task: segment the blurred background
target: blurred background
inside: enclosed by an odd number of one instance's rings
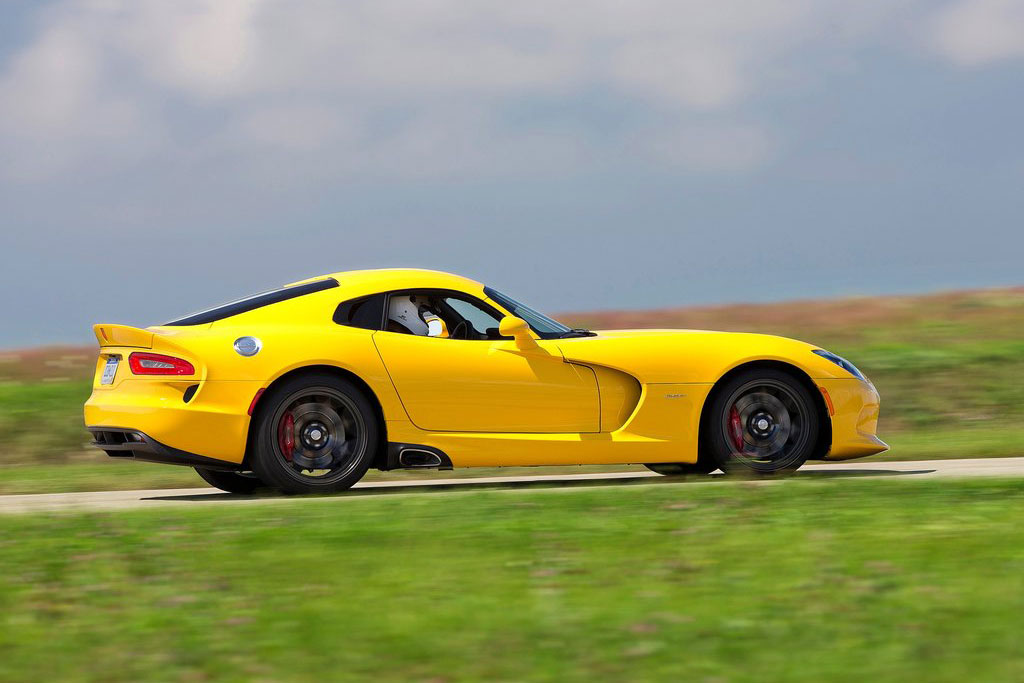
[[[213,1],[7,0],[0,11],[0,204],[3,208],[0,388],[0,462],[26,464],[84,459],[79,411],[93,369],[92,323],[153,324],[205,306],[324,272],[379,266],[427,266],[473,276],[576,324],[603,327],[694,326],[782,333],[829,346],[863,366],[885,396],[881,431],[899,457],[1014,454],[1021,435],[1024,301],[1021,272],[1024,165],[1024,6],[1011,0],[792,2],[472,3]]]
[[[0,192],[4,228],[0,267],[4,297],[0,347],[89,341],[94,321],[151,324],[217,302],[316,274],[365,267],[417,265],[455,271],[490,283],[546,311],[659,308],[683,305],[898,293],[1020,284],[1024,97],[1024,8],[1015,0],[818,0],[571,2],[459,2],[208,0],[6,0],[0,9]]]

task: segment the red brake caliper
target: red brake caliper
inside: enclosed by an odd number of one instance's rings
[[[738,410],[733,406],[730,412],[730,428],[733,444],[737,452],[742,453],[744,449],[744,443],[741,420]]]
[[[292,461],[294,446],[294,418],[292,412],[287,412],[280,422],[279,429],[279,444],[286,460]]]

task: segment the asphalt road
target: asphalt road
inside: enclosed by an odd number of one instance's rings
[[[354,496],[403,494],[434,495],[446,492],[487,489],[518,490],[525,488],[540,490],[566,489],[585,486],[662,485],[692,485],[723,480],[723,475],[677,479],[646,472],[627,472],[602,474],[550,475],[450,479],[439,476],[420,480],[363,482],[343,493],[303,500],[341,502]],[[0,495],[0,514],[66,511],[97,511],[127,509],[154,509],[168,506],[233,505],[289,501],[297,498],[276,495],[256,496],[236,496],[211,488],[191,488],[20,495]],[[758,482],[773,483],[804,479],[904,476],[919,478],[999,476],[1024,476],[1024,457],[894,462],[860,462],[806,465],[793,476],[785,479],[753,480]]]

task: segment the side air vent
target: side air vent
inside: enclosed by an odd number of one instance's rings
[[[183,394],[183,399],[184,403],[188,403],[191,401],[199,387],[198,383],[187,387]]]
[[[440,467],[442,464],[441,458],[436,454],[425,450],[410,448],[406,448],[399,453],[399,463],[404,467],[421,467],[425,468]]]

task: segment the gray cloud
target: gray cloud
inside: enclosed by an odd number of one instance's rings
[[[755,121],[735,119],[738,105],[784,80],[812,77],[814,63],[782,74],[785,57],[800,45],[824,41],[857,42],[889,31],[914,2],[812,2],[800,0],[750,0],[722,3],[639,0],[627,3],[482,2],[469,4],[448,0],[411,3],[386,0],[288,3],[265,0],[193,0],[171,3],[154,0],[70,0],[47,7],[29,44],[6,62],[0,82],[0,117],[6,176],[15,179],[43,178],[93,165],[98,154],[109,168],[181,154],[179,108],[197,110],[208,117],[201,151],[217,157],[253,147],[264,154],[316,153],[350,159],[350,165],[326,164],[324,170],[419,175],[424,159],[445,161],[441,171],[502,172],[495,155],[527,165],[552,156],[557,167],[578,165],[607,144],[559,130],[561,144],[507,119],[510,99],[564,97],[595,91],[662,115],[659,126],[629,121],[612,132],[612,143],[644,158],[712,170],[753,168],[770,158],[776,134]],[[965,14],[974,34],[1002,33],[996,0],[973,0],[935,19],[936,43],[955,60],[971,50],[941,37]],[[744,153],[710,143],[697,153],[674,153],[671,147],[698,137],[728,142],[737,130]]]
[[[929,28],[933,47],[941,54],[958,65],[973,67],[1011,59],[1024,57],[1024,4],[1018,0],[960,0],[947,6],[932,18]]]
[[[366,266],[413,265],[452,269],[495,282],[545,307],[579,309],[994,283],[1016,278],[1024,150],[1019,133],[1024,97],[1018,91],[1024,52],[1023,2],[1007,0],[864,0],[790,0],[579,2],[332,0],[58,0],[21,6],[17,18],[0,12],[0,285],[9,292],[2,318],[27,321],[0,331],[0,345],[83,337],[96,318],[145,324],[239,294],[321,272]]]

